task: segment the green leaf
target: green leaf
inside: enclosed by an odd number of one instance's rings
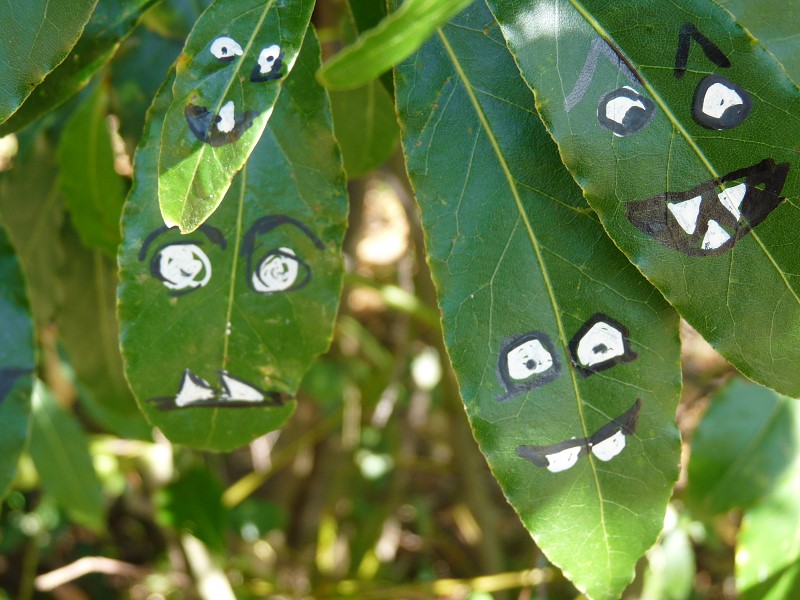
[[[105,515],[101,486],[93,467],[86,433],[74,415],[60,406],[44,383],[37,380],[33,394],[33,416],[29,451],[44,487],[75,522],[100,532],[104,527]]]
[[[144,25],[161,36],[183,42],[202,12],[211,4],[213,0],[163,0],[147,13],[143,19]]]
[[[357,41],[326,62],[317,75],[320,82],[329,89],[350,89],[359,87],[371,81],[387,70],[413,53],[425,42],[439,26],[471,4],[473,0],[406,0],[398,10],[387,17],[376,27],[362,34]]]
[[[33,379],[32,374],[35,362],[34,335],[30,307],[19,261],[4,229],[0,227],[0,319],[2,327],[0,334],[0,499],[5,498],[16,472],[18,459],[27,442],[30,416]]]
[[[796,461],[791,470],[763,501],[745,512],[736,548],[736,586],[739,598],[743,600],[789,600],[800,597],[800,502],[800,466]]]
[[[66,123],[59,145],[60,187],[73,222],[87,247],[101,249],[110,257],[114,257],[120,240],[119,221],[125,197],[125,184],[114,168],[114,154],[106,118],[109,99],[107,85],[99,84]]]
[[[62,104],[86,86],[93,75],[112,58],[123,40],[133,29],[139,18],[146,9],[154,4],[156,0],[99,0],[95,11],[86,26],[80,39],[66,59],[46,77],[44,81],[33,91],[21,107],[0,128],[0,136],[19,130],[42,115]]]
[[[341,245],[346,221],[346,191],[340,156],[333,135],[327,93],[312,78],[319,63],[319,47],[314,34],[309,33],[295,69],[287,80],[267,131],[228,193],[227,200],[200,230],[188,237],[164,228],[155,202],[155,166],[164,110],[171,100],[169,80],[156,97],[135,163],[135,184],[123,216],[123,242],[120,253],[121,281],[118,297],[123,353],[127,377],[143,411],[172,441],[217,450],[230,450],[282,425],[296,406],[291,397],[314,358],[328,347],[342,285]],[[264,391],[265,401],[251,407],[197,405],[172,410],[187,369],[207,382],[216,398],[222,397],[221,369]]]
[[[158,163],[158,195],[163,219],[167,226],[178,226],[183,234],[195,231],[218,207],[230,185],[233,175],[240,170],[262,135],[281,89],[282,81],[292,68],[306,31],[314,4],[313,0],[297,0],[287,3],[270,0],[217,0],[198,20],[178,60],[172,100],[167,111],[161,135],[161,147]]]
[[[657,538],[678,469],[680,438],[673,419],[680,388],[678,323],[676,314],[613,246],[560,161],[555,147],[534,111],[533,96],[521,78],[489,11],[479,1],[443,28],[414,57],[396,68],[395,84],[407,167],[421,210],[427,250],[442,313],[445,340],[476,439],[503,491],[544,553],[590,598],[616,598],[633,577],[635,563]],[[604,455],[601,442],[613,435],[624,447],[617,456]],[[600,330],[612,335],[601,342]]]
[[[19,108],[35,87],[41,83],[45,76],[61,63],[78,40],[98,0],[74,0],[56,3],[49,0],[26,0],[22,2],[6,2],[0,5],[0,21],[3,25],[3,34],[0,38],[0,125],[4,122]]]
[[[687,495],[695,510],[707,515],[714,515],[738,507],[750,506],[770,490],[786,469],[787,464],[797,449],[796,439],[800,432],[800,408],[795,400],[781,396],[763,387],[737,379],[721,391],[714,399],[693,437],[691,459],[689,463]]]
[[[800,396],[800,378],[795,367],[800,360],[800,279],[795,275],[800,267],[794,241],[800,226],[800,213],[794,200],[800,192],[800,173],[796,148],[800,130],[800,95],[780,65],[734,22],[730,14],[709,0],[693,0],[680,9],[671,3],[593,0],[538,2],[491,2],[524,77],[535,91],[541,115],[559,146],[560,154],[616,244],[703,337],[746,376],[789,396]]]

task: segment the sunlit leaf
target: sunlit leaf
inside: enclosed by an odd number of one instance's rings
[[[341,247],[346,215],[346,190],[340,157],[333,135],[327,93],[312,78],[319,63],[319,45],[311,32],[261,141],[229,191],[225,202],[206,224],[189,237],[164,227],[155,202],[155,165],[164,109],[170,103],[170,80],[156,97],[135,163],[135,186],[125,208],[120,263],[119,313],[127,377],[144,413],[173,441],[218,450],[231,449],[283,424],[294,408],[293,394],[314,358],[328,347],[341,289],[342,268]],[[185,401],[206,398],[205,404],[181,406]]]
[[[0,21],[4,32],[0,39],[0,124],[7,120],[51,71],[61,63],[78,40],[98,0],[71,0],[67,2],[52,2],[48,0],[25,0],[21,2],[8,1],[0,4]]]
[[[543,552],[592,598],[617,598],[633,577],[635,564],[661,531],[666,505],[678,473],[679,445],[674,416],[680,384],[676,314],[615,248],[560,161],[556,149],[535,113],[533,96],[521,78],[487,7],[479,1],[444,27],[416,55],[396,69],[396,85],[408,171],[420,205],[428,255],[442,310],[445,340],[476,439],[502,489]]]
[[[161,147],[158,162],[158,195],[163,219],[167,226],[178,226],[183,234],[196,230],[218,207],[230,185],[232,178],[245,162],[261,136],[280,92],[282,82],[291,70],[302,43],[314,4],[313,0],[297,0],[287,3],[270,0],[217,0],[198,20],[176,65],[176,78],[161,134]]]
[[[567,165],[614,241],[706,340],[748,377],[790,396],[800,396],[800,380],[796,369],[800,356],[800,263],[795,243],[800,226],[800,213],[795,202],[800,186],[796,145],[800,132],[800,95],[779,64],[734,22],[730,14],[709,0],[693,0],[680,9],[669,3],[589,0],[580,4],[562,0],[528,2],[514,0],[494,3],[505,36],[525,77],[537,95],[537,105]]]
[[[113,57],[121,42],[133,29],[138,19],[149,6],[153,5],[156,0],[99,0],[96,8],[85,28],[81,37],[67,58],[54,70],[45,79],[31,94],[17,112],[0,127],[0,135],[19,130],[35,119],[63,103],[87,85],[94,74]]]

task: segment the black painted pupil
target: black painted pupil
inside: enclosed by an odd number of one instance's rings
[[[525,364],[528,369],[533,369],[536,365],[536,361],[532,359],[529,359]]]
[[[223,55],[227,55],[228,54],[228,50],[227,47],[222,47],[221,51]]]
[[[602,354],[607,352],[608,351],[608,347],[604,344],[599,344],[594,347],[593,347],[592,351],[596,354]]]

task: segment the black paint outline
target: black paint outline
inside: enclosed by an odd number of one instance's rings
[[[720,75],[713,74],[707,76],[698,84],[692,106],[692,116],[697,123],[706,129],[717,130],[725,130],[734,128],[742,124],[748,117],[753,105],[752,99],[748,91],[730,80]],[[720,118],[715,118],[703,112],[702,108],[706,93],[710,87],[717,83],[721,84],[729,89],[733,90],[742,100],[743,104],[728,107]]]
[[[231,131],[225,132],[219,130],[217,125],[221,120],[220,116],[209,111],[207,107],[190,103],[185,107],[184,114],[189,130],[199,141],[207,143],[213,147],[218,147],[236,142],[252,126],[254,121],[261,113],[249,110],[242,113],[234,113],[234,125]]]
[[[606,58],[609,62],[620,70],[631,83],[643,85],[639,77],[622,54],[607,41],[598,37],[591,44],[584,64],[573,88],[569,95],[565,97],[564,106],[565,112],[569,113],[575,106],[581,102],[589,88],[597,67],[598,60],[601,55]]]
[[[510,336],[504,339],[498,352],[497,373],[498,380],[506,391],[496,397],[497,401],[504,402],[518,395],[551,382],[561,373],[561,364],[553,344],[545,333],[538,331],[533,331],[523,334]],[[548,370],[531,379],[520,382],[511,378],[508,369],[508,353],[527,341],[538,340],[552,358],[553,364]]]
[[[727,68],[731,67],[731,62],[718,46],[698,30],[694,24],[687,22],[681,26],[678,36],[678,43],[675,60],[674,75],[675,79],[682,79],[686,73],[692,38],[699,44],[707,58],[718,67]]]
[[[572,366],[583,378],[610,368],[619,364],[630,362],[638,358],[638,354],[631,349],[629,331],[622,323],[602,313],[594,313],[577,331],[569,342],[568,347]],[[623,344],[623,353],[596,365],[588,367],[582,366],[577,355],[577,350],[580,342],[592,327],[601,322],[609,325],[621,333]]]
[[[646,127],[652,120],[655,114],[655,104],[649,99],[631,88],[622,87],[602,95],[598,105],[597,118],[600,125],[620,137],[624,137],[637,133]],[[622,124],[606,116],[606,107],[608,103],[620,97],[626,97],[634,101],[641,101],[645,106],[644,110],[638,107],[633,107],[627,111]]]
[[[216,370],[220,377],[220,388],[213,388],[204,380],[187,368],[182,375],[179,387],[179,392],[183,388],[185,379],[190,378],[194,383],[207,389],[214,394],[214,398],[207,400],[199,400],[183,406],[175,405],[177,395],[151,398],[148,401],[161,411],[168,411],[191,408],[252,408],[279,407],[284,405],[289,396],[277,391],[267,391],[241,378],[232,375],[225,370]],[[222,377],[222,373],[229,378],[236,380],[258,391],[266,399],[262,401],[246,401],[225,399],[225,394],[230,392]]]

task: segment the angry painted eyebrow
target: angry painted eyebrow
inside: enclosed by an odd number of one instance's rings
[[[683,78],[686,72],[691,45],[692,40],[696,41],[701,48],[708,59],[717,66],[723,68],[730,68],[731,62],[718,46],[698,30],[696,26],[689,22],[682,24],[678,37],[678,45],[676,53],[674,72],[674,76],[677,80]]]

